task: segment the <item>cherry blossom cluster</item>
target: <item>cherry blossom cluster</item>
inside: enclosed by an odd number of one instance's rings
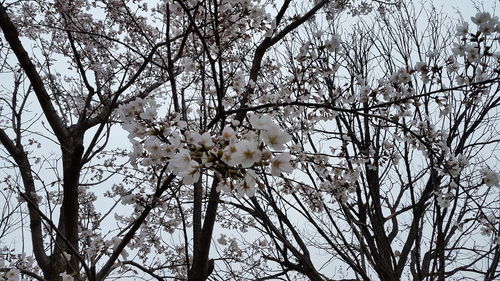
[[[480,216],[479,221],[481,224],[482,225],[480,229],[482,235],[487,236],[489,236],[496,231],[495,226],[495,224],[498,224],[498,220],[494,215],[490,215],[486,216],[482,215],[484,216]],[[495,241],[493,242],[498,242],[496,241]]]
[[[495,34],[500,33],[500,25],[498,17],[492,17],[488,12],[480,12],[470,19],[477,25],[476,31],[472,30],[467,22],[457,26],[456,31],[456,36],[461,40],[457,43],[453,43],[452,51],[453,56],[448,59],[448,65],[447,70],[451,73],[456,72],[459,68],[457,62],[458,58],[463,58],[465,65],[478,64],[473,73],[465,71],[456,76],[456,80],[457,84],[462,85],[472,82],[481,82],[492,78],[493,74],[491,70],[494,65],[498,63],[498,58],[500,57],[500,53],[496,52],[491,48],[495,38]],[[487,64],[485,60],[489,58],[494,58],[493,62]]]
[[[200,180],[200,176],[203,172],[210,171],[218,178],[219,182],[217,189],[227,192],[236,191],[238,196],[254,196],[257,184],[257,172],[266,171],[273,176],[278,176],[283,172],[288,173],[292,172],[291,155],[287,152],[282,152],[286,149],[285,144],[291,140],[291,136],[277,125],[269,115],[249,114],[249,126],[239,126],[239,121],[233,121],[231,126],[227,126],[217,135],[213,135],[209,132],[199,132],[190,130],[187,122],[181,120],[181,114],[175,113],[161,120],[157,114],[159,106],[151,99],[145,100],[138,98],[133,101],[121,106],[118,111],[123,124],[123,128],[129,133],[129,138],[133,145],[133,150],[130,154],[130,160],[136,165],[158,169],[164,168],[181,178],[184,185],[192,185]]]
[[[500,186],[500,177],[497,172],[494,171],[489,168],[484,168],[480,171],[482,178],[482,183],[490,187],[495,186]]]
[[[360,174],[358,169],[348,170],[350,169],[341,169],[337,168],[333,170],[333,175],[326,181],[321,183],[320,188],[324,191],[333,195],[336,200],[343,203],[347,202],[349,194],[350,193],[355,191],[355,185],[359,178]]]
[[[0,281],[26,281],[31,279],[23,278],[20,270],[25,270],[38,273],[39,269],[36,265],[34,257],[23,254],[14,254],[6,247],[2,247],[4,248],[0,248]]]
[[[443,161],[442,165],[441,163],[441,168],[438,169],[441,174],[444,175],[448,175],[454,178],[459,176],[464,167],[468,164],[468,160],[465,156],[461,155],[460,155],[456,157],[453,155],[449,155],[447,159]]]
[[[441,208],[447,208],[450,206],[450,202],[454,197],[452,192],[449,192],[445,193],[439,193],[436,197],[438,204]]]
[[[8,272],[3,273],[3,277],[1,272],[0,275],[0,280],[5,281],[12,281],[29,280],[27,279],[21,279],[21,273],[19,269],[15,268],[12,268],[7,271]]]

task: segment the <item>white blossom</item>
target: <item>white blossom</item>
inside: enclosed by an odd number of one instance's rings
[[[5,276],[7,281],[16,281],[20,280],[20,270],[16,268],[12,268],[7,272]]]
[[[272,120],[270,116],[266,115],[260,116],[253,114],[249,116],[249,119],[250,123],[254,129],[265,130],[275,129],[277,126]]]
[[[237,185],[236,189],[238,197],[242,197],[246,195],[246,196],[251,197],[255,196],[256,190],[256,177],[257,177],[254,171],[252,170],[247,170],[244,177],[244,181]]]
[[[235,158],[234,155],[237,150],[236,145],[232,144],[227,146],[226,146],[223,151],[222,159],[224,163],[230,166],[234,166],[238,165],[238,163]]]
[[[235,131],[229,126],[228,126],[224,128],[222,132],[222,138],[227,141],[230,141],[234,139],[235,135]]]
[[[485,168],[480,171],[482,176],[482,183],[490,187],[495,186],[500,186],[500,178],[497,172],[494,171],[488,168]]]
[[[277,126],[271,128],[263,132],[263,138],[266,144],[271,148],[278,151],[281,151],[285,149],[285,144],[291,140],[291,136],[287,133],[283,131]]]
[[[72,281],[75,279],[72,276],[66,273],[60,273],[61,280],[64,281]]]
[[[279,176],[282,172],[289,173],[293,172],[293,167],[290,162],[291,158],[291,157],[289,153],[282,153],[273,158],[273,159],[271,163],[271,175],[275,176]]]
[[[200,174],[200,165],[197,161],[191,160],[185,168],[178,176],[183,177],[183,184],[187,185],[191,185],[195,183],[199,180]]]
[[[201,135],[197,133],[193,134],[193,140],[196,145],[205,146],[203,147],[209,148],[213,146],[214,144],[212,140],[211,136],[209,132],[206,132],[202,134]]]
[[[236,152],[233,153],[232,158],[234,159],[235,163],[239,164],[244,168],[248,168],[257,162],[261,160],[262,153],[258,147],[257,142],[253,141],[246,140],[242,140],[236,144]]]
[[[169,169],[175,174],[178,174],[187,168],[191,163],[191,156],[189,151],[185,149],[180,149],[182,150],[178,151],[170,161],[168,165]]]
[[[463,23],[457,26],[456,29],[457,33],[455,34],[458,36],[466,36],[468,34],[469,28],[469,24],[467,22],[463,22]]]

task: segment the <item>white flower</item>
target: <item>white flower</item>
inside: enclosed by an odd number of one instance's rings
[[[206,132],[201,135],[197,133],[196,132],[193,136],[193,140],[196,145],[198,145],[203,146],[208,148],[213,146],[214,144],[212,140],[211,136],[209,132]]]
[[[126,251],[124,248],[120,254],[123,260],[127,260],[129,255],[127,251]],[[71,280],[73,280],[72,278]]]
[[[458,161],[460,165],[460,166],[464,167],[468,165],[469,163],[469,161],[467,157],[462,154],[461,154],[457,156]]]
[[[121,197],[121,203],[125,205],[135,204],[137,198],[136,195],[132,194],[128,194]]]
[[[285,149],[284,144],[290,141],[291,140],[291,136],[287,133],[283,131],[277,126],[272,126],[274,127],[269,129],[263,132],[263,138],[266,144],[273,149],[278,151],[283,150]]]
[[[438,197],[437,199],[438,205],[442,208],[449,208],[450,204],[450,200],[449,202],[448,198],[442,197]]]
[[[254,171],[252,170],[248,170],[245,174],[245,183],[248,189],[249,188],[255,188],[256,182],[256,177],[257,177]]]
[[[140,124],[136,122],[127,122],[122,124],[122,128],[128,132],[129,133],[128,138],[131,139],[135,138],[136,137],[141,138],[147,135],[148,132],[147,129]]]
[[[148,107],[145,111],[144,111],[139,114],[140,118],[144,120],[153,121],[156,117],[157,113],[155,108]]]
[[[237,150],[236,146],[233,144],[231,145],[229,145],[224,148],[222,158],[223,162],[230,166],[234,166],[238,165],[238,164],[235,160],[233,155]]]
[[[282,153],[274,157],[274,158],[271,163],[271,175],[275,176],[279,176],[281,172],[289,173],[293,171],[293,167],[290,162],[291,158],[290,154],[288,153]]]
[[[422,72],[424,73],[428,71],[428,67],[426,62],[417,62],[414,67],[416,71]]]
[[[131,109],[132,110],[138,112],[142,111],[143,109],[146,105],[146,101],[141,98],[136,98],[135,100],[131,101],[128,105]]]
[[[240,164],[244,168],[249,168],[255,163],[261,160],[262,152],[259,150],[256,142],[247,140],[243,140],[236,144],[236,152],[233,153],[232,158],[234,161],[234,163]]]
[[[500,186],[500,179],[499,174],[488,168],[485,168],[480,171],[482,175],[482,180],[483,184],[485,184],[490,187],[493,186]]]
[[[487,12],[479,12],[473,17],[471,17],[472,22],[473,22],[478,25],[480,25],[486,23],[491,20],[491,15]]]
[[[467,35],[469,26],[467,22],[463,22],[460,26],[459,24],[456,29],[457,31],[456,35],[459,36],[465,36]]]
[[[145,140],[144,144],[144,148],[149,154],[149,158],[150,156],[153,160],[157,160],[161,158],[166,156],[166,149],[165,151],[163,147],[164,145],[158,138],[154,137],[153,138],[149,138]]]
[[[18,281],[20,278],[20,270],[16,268],[12,268],[7,272],[5,276],[7,281]]]
[[[184,149],[182,149],[174,155],[174,156],[170,161],[168,165],[168,167],[174,174],[178,174],[184,170],[188,167],[191,161],[191,157],[189,151]]]
[[[72,276],[66,273],[60,273],[61,280],[64,281],[72,281],[75,279]]]
[[[141,162],[139,163],[142,165],[148,167],[146,166],[150,166],[156,163],[151,159],[153,158],[143,158]]]
[[[341,45],[341,41],[340,36],[336,35],[334,35],[331,39],[325,42],[325,45],[324,45],[327,50],[333,52],[337,50]]]
[[[229,182],[225,180],[221,180],[218,184],[216,188],[217,193],[218,192],[223,191],[226,193],[230,193],[231,191],[230,183]]]
[[[277,127],[277,126],[268,115],[259,116],[254,114],[249,116],[249,119],[250,123],[254,129],[265,130],[273,129]]]
[[[235,136],[235,132],[234,131],[231,127],[228,126],[224,128],[222,132],[222,138],[227,141],[228,141],[232,140]]]
[[[182,120],[181,120],[177,122],[177,127],[178,125],[179,129],[185,129],[187,126],[187,122],[186,122]]]
[[[219,238],[217,240],[218,243],[222,245],[227,245],[227,240],[226,238],[227,236],[223,234],[221,234]]]
[[[195,70],[196,68],[196,66],[194,62],[191,58],[184,58],[183,66],[183,70],[187,72],[191,72]]]
[[[243,73],[241,72],[239,72],[235,74],[234,79],[232,85],[236,92],[242,92],[245,86],[245,77]]]
[[[490,34],[495,31],[496,27],[498,23],[498,17],[491,17],[491,14],[487,12],[480,12],[476,14],[476,16],[471,18],[471,19],[474,23],[478,25],[478,31],[483,33],[487,35]]]
[[[245,195],[249,197],[251,197],[255,196],[256,190],[256,177],[257,177],[254,171],[252,170],[248,170],[245,174],[244,181],[243,183],[238,185],[236,189],[238,197],[242,197]]]
[[[69,261],[71,259],[71,255],[68,253],[64,251],[61,253],[61,254],[66,261]]]
[[[193,160],[191,160],[188,165],[179,175],[179,176],[183,177],[183,184],[187,185],[191,185],[197,182],[200,176],[199,167],[199,163]]]

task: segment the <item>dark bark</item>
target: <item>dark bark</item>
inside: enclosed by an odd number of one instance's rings
[[[208,203],[205,214],[205,218],[203,222],[203,226],[201,229],[199,234],[195,236],[199,241],[194,241],[193,245],[197,245],[193,251],[197,256],[193,255],[193,260],[191,268],[189,270],[189,281],[200,281],[207,280],[209,274],[209,255],[213,231],[215,224],[220,193],[215,190],[218,184],[218,180],[214,180],[210,191]]]
[[[79,262],[77,257],[79,248],[78,241],[78,225],[79,219],[78,215],[79,209],[78,193],[80,173],[80,161],[84,151],[83,143],[83,137],[79,138],[76,138],[71,151],[65,151],[64,146],[62,151],[63,159],[63,199],[61,209],[61,215],[59,221],[59,228],[71,246],[77,252],[67,250],[68,246],[67,245],[60,248],[71,254],[71,259],[66,265],[66,272],[70,274],[75,272],[79,272]],[[56,240],[58,245],[64,245],[64,243],[59,235]]]

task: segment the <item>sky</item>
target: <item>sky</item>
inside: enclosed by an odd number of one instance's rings
[[[474,5],[471,1],[461,0],[451,1],[441,0],[437,0],[433,3],[438,7],[442,7],[443,11],[450,14],[451,17],[455,14],[460,14],[466,21],[470,21],[470,17],[475,16],[478,6],[481,10],[490,11],[493,15],[498,15],[496,8],[500,2],[492,0],[487,0],[480,2],[481,4]],[[116,138],[121,140],[114,143],[117,146],[122,146],[124,144],[120,142],[124,139],[121,135],[119,138]],[[157,1],[150,1],[151,3],[155,3]],[[0,247],[3,246],[0,241]],[[123,134],[124,137],[127,134]]]

